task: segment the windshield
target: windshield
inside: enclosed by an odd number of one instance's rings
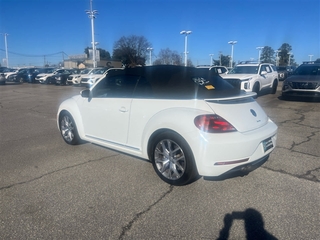
[[[303,65],[305,66],[301,66],[296,69],[295,74],[296,75],[320,75],[320,65]]]
[[[258,66],[235,66],[230,72],[230,73],[237,74],[257,74],[258,72]]]
[[[90,69],[84,69],[80,71],[80,74],[86,74],[90,72],[92,70]]]
[[[90,71],[90,74],[102,74],[108,69],[93,69],[91,73]]]

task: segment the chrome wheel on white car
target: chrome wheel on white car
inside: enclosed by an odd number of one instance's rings
[[[80,142],[80,138],[78,134],[76,126],[74,120],[70,114],[66,112],[62,112],[60,118],[60,131],[63,138],[65,142],[69,144],[74,145],[78,144]]]
[[[175,185],[184,185],[190,182],[196,176],[197,172],[194,162],[192,153],[187,143],[180,137],[177,134],[168,132],[169,133],[162,133],[155,139],[154,143],[152,160],[153,166],[156,172],[161,179],[170,184]]]

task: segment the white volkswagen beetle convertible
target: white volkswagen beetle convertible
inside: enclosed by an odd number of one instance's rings
[[[57,117],[58,127],[65,142],[73,145],[84,141],[93,143],[142,158],[150,160],[158,176],[167,183],[174,185],[185,185],[195,180],[198,176],[211,177],[222,176],[231,172],[252,169],[266,161],[276,145],[277,127],[254,99],[255,93],[247,93],[240,89],[240,85],[228,82],[212,71],[190,67],[174,66],[153,66],[108,70],[103,77],[90,88],[82,91],[81,95],[75,96],[62,102],[58,110]]]

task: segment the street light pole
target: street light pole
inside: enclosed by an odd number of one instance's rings
[[[222,52],[220,50],[219,53],[220,67],[222,65],[222,61],[221,58]]]
[[[312,60],[313,55],[308,55],[309,57],[309,61],[313,61]]]
[[[279,52],[281,52],[281,50],[276,50],[277,55],[276,56],[276,66],[279,66]]]
[[[184,53],[185,59],[185,66],[187,66],[187,53],[188,55],[187,48],[187,36],[192,33],[192,31],[188,31],[184,30],[180,32],[181,35],[185,35],[185,49]]]
[[[260,62],[261,52],[261,50],[265,47],[259,47],[255,48],[259,51],[258,60],[259,65],[261,61]]]
[[[214,54],[209,54],[210,58],[211,58],[210,65],[211,66],[213,66],[213,58]]]
[[[291,59],[291,55],[294,54],[290,52],[288,53],[289,57],[288,62],[288,66],[290,66]]]
[[[149,64],[151,67],[152,63],[152,52],[153,48],[149,47],[147,49],[149,52]]]
[[[8,56],[7,40],[7,36],[10,35],[6,33],[2,33],[0,34],[4,35],[5,46],[6,56],[6,67],[8,68],[9,67]]]
[[[236,41],[230,41],[227,43],[232,45],[231,51],[230,66],[232,69],[233,61],[233,51],[234,45],[238,42]]]
[[[94,35],[94,23],[95,15],[99,13],[98,12],[97,10],[92,10],[92,0],[90,0],[90,10],[88,10],[85,12],[89,15],[88,16],[91,20],[91,26],[92,42],[92,50],[93,52],[92,57],[93,67],[95,68],[97,66],[96,61],[96,45]]]

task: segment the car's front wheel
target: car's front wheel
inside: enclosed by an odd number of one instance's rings
[[[63,112],[60,114],[59,121],[60,132],[65,142],[71,145],[76,145],[80,143],[82,141],[81,140],[79,136],[75,122],[72,116],[67,112]]]
[[[192,151],[186,141],[179,135],[173,132],[165,132],[160,134],[154,139],[152,147],[151,159],[154,169],[159,177],[164,181],[169,184],[178,186],[185,185],[193,181],[198,175]]]

